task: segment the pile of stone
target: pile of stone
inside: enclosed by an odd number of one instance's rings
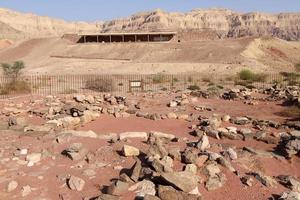
[[[298,104],[299,104],[300,91],[300,87],[298,86],[291,86],[281,87],[280,85],[276,84],[271,87],[264,90],[263,93],[269,95],[269,97],[267,97],[267,100],[272,101],[285,100],[290,102],[294,102]]]
[[[235,100],[239,99],[244,100],[249,100],[254,99],[251,96],[251,95],[253,91],[252,89],[244,88],[240,89],[230,89],[229,91],[225,91],[222,95],[221,97],[226,100]]]
[[[286,134],[281,137],[281,141],[278,145],[277,147],[278,151],[283,153],[287,158],[290,158],[295,155],[300,155],[300,131],[294,130],[296,131],[291,131],[290,134]]]

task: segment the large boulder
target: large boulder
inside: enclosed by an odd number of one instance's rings
[[[184,171],[182,172],[178,172],[162,173],[161,176],[165,181],[175,188],[180,190],[184,192],[190,193],[198,187],[199,178],[193,174],[189,172]]]

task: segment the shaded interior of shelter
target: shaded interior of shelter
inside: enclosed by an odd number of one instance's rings
[[[112,35],[106,34],[101,34],[97,35],[81,35],[79,41],[78,39],[77,43],[113,43],[132,42],[167,42],[172,40],[175,36],[175,34],[110,34]]]

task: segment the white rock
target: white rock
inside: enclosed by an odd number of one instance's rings
[[[32,190],[30,186],[28,185],[24,186],[23,186],[21,190],[21,196],[23,197],[28,196],[31,192]]]
[[[85,183],[86,182],[82,179],[78,177],[73,176],[72,175],[68,181],[68,185],[71,190],[82,191],[84,187]]]
[[[123,132],[125,133],[120,133],[120,137],[119,135],[120,140],[122,140],[130,138],[141,138],[147,140],[148,138],[148,134],[145,132]]]
[[[136,148],[128,145],[124,145],[122,151],[123,149],[124,156],[128,157],[133,156],[138,156],[140,153],[139,149]]]
[[[17,188],[18,186],[18,185],[17,181],[10,181],[7,186],[7,192],[11,192]]]
[[[40,153],[31,153],[33,154],[28,154],[26,157],[26,161],[28,161],[30,163],[34,164],[40,162],[42,154]]]
[[[76,137],[83,137],[96,138],[99,136],[96,133],[90,130],[91,131],[79,131],[71,130],[67,130],[62,132],[58,135],[61,136],[68,136],[68,135]]]

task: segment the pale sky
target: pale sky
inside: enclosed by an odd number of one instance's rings
[[[34,13],[40,15],[64,19],[70,21],[102,21],[131,15],[137,12],[153,10],[159,8],[166,11],[175,11],[186,12],[196,8],[206,8],[217,7],[228,8],[240,12],[244,12],[257,11],[274,13],[283,12],[300,12],[300,0],[0,0],[0,7],[12,9],[17,11]]]

